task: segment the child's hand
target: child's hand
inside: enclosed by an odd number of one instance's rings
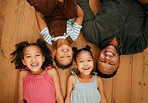
[[[45,22],[43,18],[43,15],[39,12],[35,11],[35,14],[36,18],[40,31],[41,31],[45,28],[47,27]]]

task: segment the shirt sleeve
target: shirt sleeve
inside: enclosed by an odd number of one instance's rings
[[[70,35],[71,38],[74,42],[76,40],[80,33],[80,31],[82,27],[83,26],[78,25],[75,21],[74,23],[74,19],[69,19],[67,22],[67,34]]]
[[[40,33],[43,37],[44,40],[51,45],[52,45],[51,38],[52,40],[52,38],[47,27],[43,29]]]

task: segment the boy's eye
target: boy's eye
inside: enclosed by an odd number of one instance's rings
[[[82,62],[84,61],[80,61],[78,62]]]
[[[99,62],[105,63],[105,61],[101,61]]]
[[[72,56],[67,56],[69,58]]]

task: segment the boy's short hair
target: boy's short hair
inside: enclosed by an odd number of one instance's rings
[[[62,65],[57,61],[56,56],[54,56],[54,60],[56,64],[57,67],[62,69],[66,69],[72,66],[73,60],[72,58],[72,60],[69,64],[65,65]]]

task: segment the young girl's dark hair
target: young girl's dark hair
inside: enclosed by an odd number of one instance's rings
[[[22,63],[22,59],[24,59],[24,49],[29,46],[34,46],[34,45],[39,47],[41,50],[42,54],[45,58],[45,62],[44,60],[42,67],[40,68],[45,69],[44,67],[47,67],[48,65],[52,65],[52,63],[53,63],[50,49],[47,47],[46,43],[43,39],[39,39],[35,42],[37,43],[30,43],[26,41],[24,41],[15,45],[16,46],[16,50],[11,53],[11,54],[13,57],[12,61],[10,62],[13,63],[14,62],[16,70],[17,69],[25,68],[26,66]]]
[[[86,51],[90,52],[90,53],[93,59],[92,51],[91,53],[90,48],[92,48],[88,45],[85,46],[87,47],[80,49],[76,50],[78,49],[75,47],[72,48],[73,52],[74,52],[73,57],[73,58],[76,63],[76,58],[78,54],[82,51]]]

